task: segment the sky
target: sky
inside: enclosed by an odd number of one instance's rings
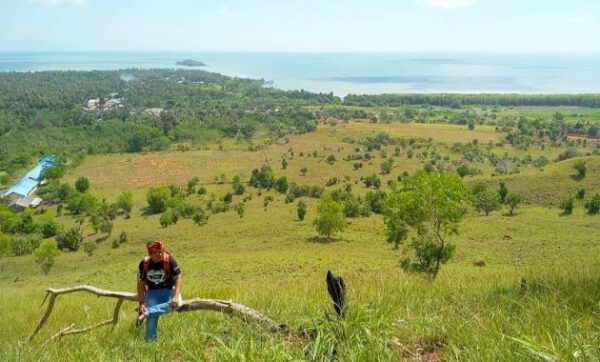
[[[600,53],[600,0],[594,0],[167,0],[0,0],[0,51],[232,51],[277,52],[560,52]]]

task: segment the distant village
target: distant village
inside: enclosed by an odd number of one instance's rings
[[[111,93],[109,98],[95,98],[87,100],[87,105],[83,108],[85,111],[92,112],[110,111],[118,108],[122,108],[124,99],[120,97],[119,93]]]

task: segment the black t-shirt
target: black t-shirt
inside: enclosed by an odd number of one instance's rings
[[[141,261],[138,268],[138,282],[145,282],[149,289],[169,289],[173,287],[174,283],[174,277],[180,274],[181,271],[175,259],[169,253],[169,260],[170,268],[169,279],[165,281],[165,272],[163,269],[163,259],[157,263],[155,263],[150,259],[147,275],[144,275],[144,260]]]

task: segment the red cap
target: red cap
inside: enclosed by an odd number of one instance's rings
[[[162,251],[163,247],[163,245],[161,241],[157,240],[151,243],[147,246],[148,252],[157,251]]]

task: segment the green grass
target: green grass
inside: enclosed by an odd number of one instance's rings
[[[346,141],[382,131],[414,138],[429,134],[443,153],[447,143],[469,141],[465,127],[403,124],[393,126],[356,123],[320,127],[315,133],[291,137],[288,144],[270,146],[263,152],[249,152],[239,145],[224,143],[224,151],[210,150],[90,157],[65,178],[70,182],[83,175],[90,179],[93,194],[113,200],[121,191],[133,190],[136,203],[132,219],[117,218],[112,236],[101,242],[92,258],[82,251],[61,254],[49,275],[43,275],[31,256],[0,258],[0,355],[3,360],[244,360],[485,360],[597,360],[600,356],[600,254],[600,217],[587,215],[579,204],[571,216],[563,216],[545,201],[585,186],[589,194],[599,189],[600,165],[598,156],[588,158],[588,175],[581,182],[571,179],[573,159],[549,165],[542,171],[526,167],[519,175],[503,176],[510,191],[525,193],[528,202],[513,217],[505,216],[505,210],[484,216],[471,211],[460,226],[460,234],[452,238],[457,247],[456,255],[433,282],[403,272],[399,266],[400,252],[387,243],[381,216],[348,220],[347,228],[332,243],[315,242],[312,221],[316,215],[316,200],[307,198],[308,212],[305,221],[297,221],[295,204],[284,204],[284,195],[266,192],[276,199],[265,209],[255,189],[246,190],[254,195],[242,220],[233,211],[211,216],[207,225],[200,227],[187,219],[167,228],[160,228],[157,215],[142,215],[147,188],[160,183],[185,184],[193,175],[210,184],[219,174],[247,176],[267,158],[278,173],[294,182],[323,185],[329,177],[349,175],[355,192],[364,193],[359,177],[379,171],[380,157],[357,172],[343,158],[357,146]],[[42,341],[74,322],[80,328],[110,318],[114,302],[82,294],[60,296],[52,316],[33,344],[18,347],[36,325],[46,306],[40,306],[45,288],[89,284],[108,289],[134,291],[136,266],[144,254],[145,240],[161,238],[183,267],[185,298],[196,297],[229,299],[248,305],[297,330],[315,329],[316,339],[279,335],[214,312],[198,312],[168,315],[160,320],[158,345],[143,343],[142,332],[133,328],[135,303],[126,302],[121,312],[121,321],[115,326],[65,338],[41,348]],[[349,290],[347,315],[343,322],[326,318],[334,314],[324,281],[328,269],[343,276]],[[393,173],[382,178],[386,181],[405,171],[421,170],[424,160],[398,157]],[[128,232],[129,242],[114,250],[110,243],[122,230]],[[499,178],[487,173],[470,179],[468,183],[483,180],[496,189]],[[209,192],[220,196],[231,189],[230,185],[209,185]],[[57,220],[68,227],[74,223],[73,218],[64,215]],[[481,128],[482,137],[502,137],[489,129]],[[339,160],[330,166],[322,159],[332,153]],[[527,291],[522,295],[518,288],[523,277],[527,280]],[[285,153],[290,166],[280,170],[280,159]],[[87,238],[97,238],[86,223],[83,230]],[[319,157],[298,156],[317,149]],[[188,196],[189,202],[200,202],[201,196]],[[485,261],[486,267],[473,266],[474,261]],[[302,167],[310,169],[306,176],[299,175]],[[559,152],[556,148],[538,152]],[[293,147],[294,157],[286,152]]]

